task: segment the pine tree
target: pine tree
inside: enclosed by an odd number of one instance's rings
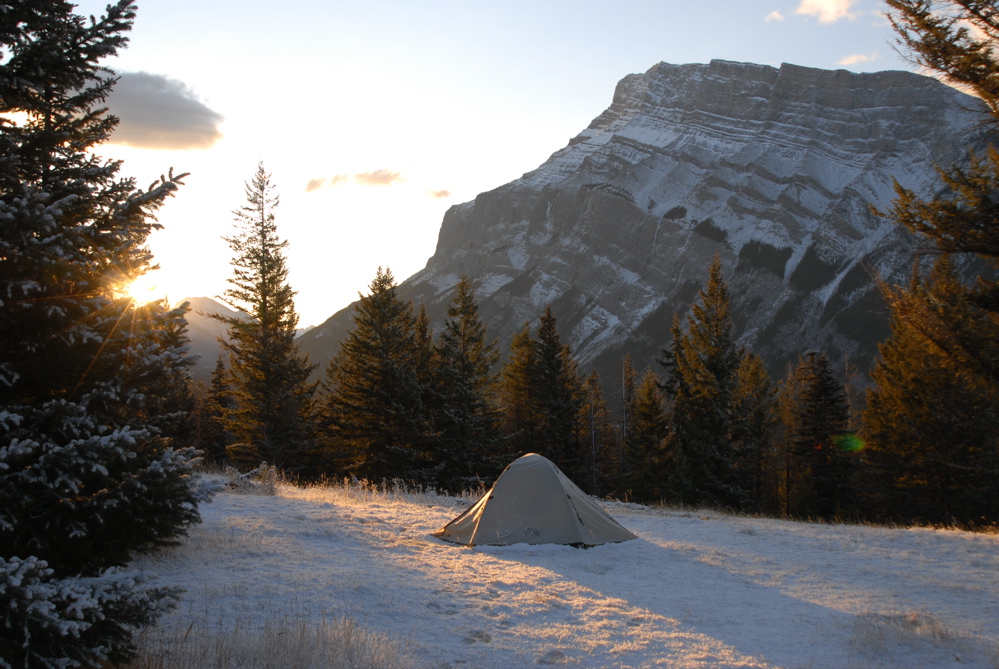
[[[235,408],[224,354],[220,353],[213,369],[208,387],[204,394],[199,412],[200,432],[200,448],[205,452],[205,457],[216,463],[228,463],[228,447],[234,443],[233,435],[225,428],[225,416]]]
[[[468,278],[463,276],[459,281],[436,347],[435,370],[437,453],[435,460],[444,464],[438,485],[455,493],[490,479],[498,472],[489,460],[496,454],[499,437],[498,416],[495,408],[497,376],[493,370],[500,356],[495,342],[488,341],[485,327],[481,321],[474,291]]]
[[[325,385],[327,392],[322,415],[329,435],[326,451],[335,469],[376,482],[395,479],[420,483],[434,483],[439,472],[433,468],[431,427],[428,423],[429,413],[424,405],[428,392],[421,369],[422,347],[417,345],[417,325],[410,304],[399,300],[391,271],[379,268],[368,295],[362,296],[355,306],[354,326],[327,367]]]
[[[583,383],[580,414],[582,455],[583,465],[586,476],[578,482],[590,495],[605,496],[615,488],[621,466],[617,456],[616,440],[598,373],[594,369]]]
[[[741,359],[737,374],[737,383],[734,392],[732,414],[734,419],[733,426],[734,464],[739,487],[746,493],[746,502],[742,508],[774,513],[779,511],[776,472],[776,454],[773,448],[778,419],[777,391],[766,370],[762,358],[750,352]]]
[[[626,443],[631,434],[633,421],[630,411],[631,404],[634,400],[638,380],[637,371],[634,369],[630,355],[625,355],[622,365],[620,414],[620,419],[616,443],[616,449],[615,460],[618,464],[618,469],[615,488],[611,492],[619,496],[624,495],[632,473],[627,456]]]
[[[504,413],[504,425],[511,453],[516,454],[536,452],[550,459],[570,477],[582,480],[586,475],[581,449],[582,426],[580,420],[583,391],[570,346],[561,343],[556,318],[548,306],[540,321],[536,339],[531,339],[529,323],[511,340],[511,357],[503,368],[500,389],[500,405]]]
[[[735,346],[729,309],[729,292],[721,274],[721,261],[717,256],[709,267],[709,284],[701,291],[687,318],[687,332],[681,333],[678,322],[674,319],[672,345],[662,353],[661,364],[667,374],[666,393],[673,406],[670,452],[670,494],[685,504],[702,504],[740,507],[745,501],[745,492],[739,486],[732,447],[734,426],[733,401],[739,366],[745,352]]]
[[[953,514],[967,517],[976,503],[955,488],[951,476],[963,481],[969,456],[978,468],[992,469],[996,454],[994,405],[999,393],[999,254],[999,154],[992,145],[984,154],[970,154],[966,162],[939,170],[942,183],[927,200],[895,183],[897,197],[887,217],[918,236],[928,252],[943,257],[927,281],[915,275],[908,287],[882,287],[891,307],[893,332],[878,364],[878,388],[869,397],[878,405],[865,414],[874,447],[872,458],[899,497],[890,501],[875,493],[879,506],[897,510],[911,497],[915,505],[908,510],[922,517]],[[985,101],[989,112],[985,120],[995,128],[999,123],[999,12],[993,1],[888,0],[890,19],[910,60]],[[885,431],[891,424],[905,420],[935,432],[957,415],[965,421],[926,453],[914,453]],[[948,400],[936,410],[949,415],[903,417],[897,412],[915,409],[921,396]],[[903,390],[913,390],[909,374],[931,360],[940,370],[926,373],[927,384],[916,397],[903,397]],[[954,278],[953,263],[960,259],[980,274],[976,282],[966,285]],[[984,514],[994,513],[995,504],[978,484],[970,484]],[[932,489],[937,491],[936,508],[928,508]],[[930,476],[925,456],[934,460],[935,473]],[[894,461],[895,472],[889,473],[884,468]]]
[[[976,331],[956,330],[933,316],[934,305],[909,300],[904,311],[894,313],[895,320],[921,332],[939,348],[942,362],[974,384],[989,388],[990,393],[999,391],[999,283],[996,279],[999,263],[999,155],[993,146],[983,155],[971,155],[967,164],[940,170],[942,185],[931,199],[922,199],[914,192],[895,183],[897,198],[887,216],[928,243],[930,253],[977,259],[981,268],[976,284],[951,293],[955,303],[967,303],[981,310]],[[892,24],[899,36],[899,42],[914,62],[943,77],[946,81],[966,89],[984,101],[989,109],[988,123],[999,126],[999,11],[993,2],[963,0],[942,2],[929,0],[888,0]]]
[[[523,329],[512,337],[510,346],[511,350],[509,359],[502,369],[499,396],[503,414],[501,419],[503,431],[506,436],[506,455],[516,457],[524,454],[538,451],[538,427],[540,420],[537,414],[538,407],[535,401],[535,371],[536,359],[535,346],[530,333],[530,324],[525,322]]]
[[[799,362],[794,374],[798,391],[792,399],[793,429],[790,433],[791,444],[800,467],[801,484],[790,505],[791,513],[799,516],[831,519],[855,508],[853,484],[855,467],[850,454],[852,441],[848,439],[849,409],[844,388],[836,377],[831,364],[824,355],[809,351]]]
[[[622,368],[620,439],[622,444],[627,440],[630,431],[631,419],[629,412],[629,408],[634,398],[636,390],[638,378],[637,372],[633,366],[632,360],[630,355],[626,355],[623,362]]]
[[[557,320],[549,306],[541,317],[534,346],[534,369],[532,386],[536,409],[537,422],[538,453],[548,458],[571,477],[580,478],[582,461],[580,450],[581,426],[579,420],[582,391],[576,365],[568,345],[562,344],[557,327]]]
[[[891,9],[888,18],[897,34],[899,44],[915,65],[940,75],[950,83],[980,98],[987,104],[994,123],[999,117],[999,58],[995,49],[999,41],[999,8],[990,0],[885,0]]]
[[[624,481],[629,493],[629,498],[641,502],[653,502],[662,498],[666,482],[665,443],[668,431],[668,420],[665,412],[663,392],[654,372],[649,368],[643,376],[640,386],[635,391],[626,410],[631,419],[631,428],[625,440],[625,456],[629,474]]]
[[[228,337],[220,340],[229,357],[233,407],[224,416],[225,427],[236,439],[228,448],[231,459],[246,465],[255,465],[264,460],[283,470],[310,473],[313,465],[310,460],[314,436],[313,401],[316,385],[308,380],[315,367],[300,353],[294,340],[298,321],[294,305],[294,293],[287,281],[288,271],[284,255],[287,241],[279,239],[273,210],[278,204],[271,178],[260,164],[251,182],[245,185],[246,204],[234,212],[237,234],[226,239],[234,255],[232,260],[233,274],[223,298],[239,312],[238,316],[211,315],[228,327]]]
[[[926,328],[913,328],[905,314],[912,303],[937,306],[936,316],[956,331],[978,331],[982,312],[969,303],[949,261],[941,259],[926,279],[916,269],[906,290],[892,291],[892,337],[880,346],[864,417],[864,432],[869,449],[866,454],[874,469],[872,490],[867,491],[874,516],[895,520],[943,523],[991,524],[999,520],[999,398],[992,388],[973,377],[956,375],[946,353],[924,336]]]
[[[153,267],[145,239],[156,227],[154,213],[179,186],[183,175],[164,178],[145,191],[117,176],[120,164],[97,157],[90,149],[108,139],[117,122],[101,105],[116,81],[98,62],[123,48],[136,11],[131,0],[109,5],[105,17],[89,21],[72,13],[73,5],[59,1],[28,0],[5,3],[0,29],[0,179],[0,421],[0,649],[0,657],[11,666],[64,666],[126,660],[132,655],[131,630],[153,622],[169,603],[172,592],[148,588],[143,579],[115,571],[136,551],[170,543],[198,519],[198,494],[189,474],[196,452],[171,441],[185,434],[189,401],[184,309],[167,310],[161,302],[141,306],[123,296],[125,285]]]

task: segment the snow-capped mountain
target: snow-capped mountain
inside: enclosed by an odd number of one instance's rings
[[[424,269],[400,284],[403,297],[425,303],[434,325],[439,325],[460,275],[472,278],[488,330],[505,347],[513,333],[552,304],[563,340],[571,345],[584,373],[595,366],[605,379],[616,373],[626,352],[643,368],[668,341],[673,312],[684,314],[706,281],[708,264],[716,254],[721,257],[732,294],[732,310],[740,341],[762,355],[776,374],[806,349],[820,349],[839,362],[847,358],[866,370],[888,332],[886,310],[875,286],[875,275],[900,283],[910,271],[914,241],[870,209],[886,210],[894,199],[893,180],[927,195],[940,187],[934,165],[948,165],[985,140],[979,101],[927,77],[900,71],[859,74],[786,65],[777,67],[714,60],[710,64],[658,65],[619,82],[611,106],[539,168],[506,185],[451,208],[444,217],[435,254]],[[326,364],[351,324],[351,306],[299,339],[313,361]]]

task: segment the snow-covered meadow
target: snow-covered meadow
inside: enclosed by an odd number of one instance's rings
[[[495,668],[558,665],[577,667],[999,667],[999,536],[955,531],[812,524],[730,516],[708,511],[664,510],[612,502],[604,507],[640,539],[585,549],[559,546],[460,547],[429,536],[472,502],[429,494],[336,487],[301,488],[280,484],[275,496],[220,494],[201,508],[204,521],[181,546],[141,558],[135,566],[158,573],[160,584],[186,588],[181,604],[145,639],[165,667],[180,665],[163,653],[180,653],[197,638],[265,639],[286,634],[326,634],[331,629],[350,642],[357,657],[341,661],[344,666],[482,667]],[[242,660],[202,659],[202,666],[249,666]],[[286,656],[267,666],[310,666],[306,661]]]

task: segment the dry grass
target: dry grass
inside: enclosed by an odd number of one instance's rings
[[[905,647],[918,657],[931,656],[934,651],[942,651],[960,661],[970,661],[974,667],[986,657],[989,666],[999,666],[999,649],[989,647],[981,638],[964,634],[942,623],[929,613],[922,611],[910,611],[896,614],[873,613],[857,617],[854,623],[852,642],[855,648],[868,657],[883,657],[893,648]]]
[[[265,612],[232,610],[230,594],[224,588],[214,589],[200,610],[177,611],[157,626],[143,630],[137,637],[139,657],[119,669],[401,669],[415,665],[406,644],[383,634],[366,629],[349,616],[327,616],[299,608],[270,610]],[[278,487],[300,494],[359,502],[389,499],[414,494],[404,489],[353,484],[300,487],[283,482],[272,467],[262,466],[244,475],[230,469],[201,473],[224,484],[224,494],[274,496]],[[144,557],[145,567],[155,569],[157,561],[181,559],[195,564],[211,560],[218,555],[250,552],[259,549],[256,538],[227,525],[208,524],[194,527],[180,544]]]
[[[186,630],[171,632],[154,628],[146,631],[139,638],[140,653],[137,659],[121,669],[403,669],[413,666],[404,646],[381,634],[365,630],[350,618],[344,617],[316,622],[305,616],[273,614],[268,616],[262,628],[252,626],[243,621],[220,621],[211,625],[192,623]]]

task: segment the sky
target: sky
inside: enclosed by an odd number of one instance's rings
[[[658,63],[706,63],[713,59],[866,71],[915,68],[899,55],[883,3],[875,0],[617,0],[506,0],[502,2],[297,0],[283,3],[260,0],[140,0],[128,48],[104,63],[122,77],[107,105],[121,120],[117,133],[97,153],[123,162],[121,175],[134,176],[142,189],[169,171],[189,173],[183,186],[158,214],[163,227],[148,240],[160,268],[145,281],[156,297],[222,296],[232,275],[230,248],[223,238],[237,232],[232,212],[245,203],[245,185],[261,163],[271,176],[281,203],[275,211],[278,234],[289,242],[286,253],[301,326],[318,324],[365,293],[379,266],[390,268],[399,282],[423,268],[433,252],[446,209],[511,181],[539,165],[581,131],[610,104],[616,83],[627,74],[643,72]],[[78,14],[102,14],[107,1],[78,2]]]

